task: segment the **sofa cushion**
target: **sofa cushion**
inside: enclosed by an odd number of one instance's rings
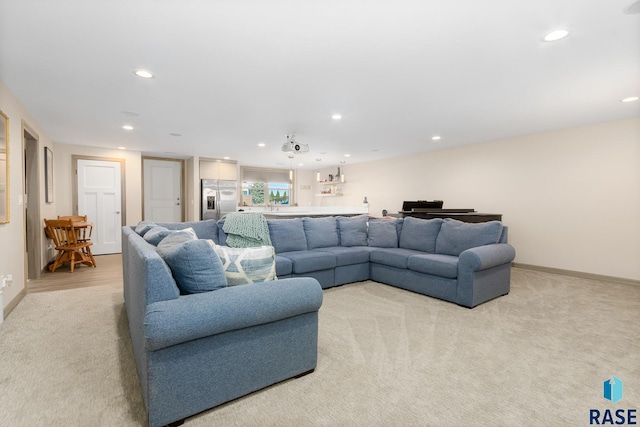
[[[280,255],[289,259],[292,261],[292,273],[297,274],[302,274],[317,271],[331,269],[336,267],[336,259],[333,254],[319,250],[304,250],[302,251],[294,251],[281,253]]]
[[[451,219],[446,219],[443,222],[436,241],[436,253],[449,255],[458,256],[464,251],[474,247],[498,243],[502,232],[502,223],[498,221],[492,221],[480,223],[467,223]]]
[[[434,219],[428,220],[409,217],[405,217],[403,223],[399,241],[399,247],[408,249],[412,249],[430,253],[435,253],[436,244],[436,240],[443,221],[440,219]]]
[[[303,251],[307,249],[307,243],[303,225],[303,221],[300,217],[293,219],[289,219],[267,220],[270,233],[270,238],[275,249],[276,253],[290,252],[295,251]]]
[[[405,269],[407,269],[408,257],[415,255],[420,255],[421,252],[414,250],[399,248],[375,248],[370,253],[370,262]]]
[[[457,277],[458,265],[458,257],[454,256],[437,254],[425,254],[423,255],[414,255],[409,257],[408,260],[407,266],[410,270],[442,277],[454,279]]]
[[[360,246],[367,246],[367,216],[358,216],[356,217],[338,217],[336,218],[338,226],[340,245],[345,247]]]
[[[143,237],[147,232],[157,225],[153,221],[145,220],[140,222],[139,222],[135,228],[135,232],[139,235]]]
[[[368,236],[368,245],[370,246],[386,248],[398,248],[398,238],[399,232],[402,226],[402,219],[369,219]]]
[[[274,280],[276,279],[275,260],[275,253],[272,246],[263,246],[244,248],[233,248],[226,246],[222,246],[213,244],[214,250],[219,257],[222,263],[227,282],[227,286],[231,286],[256,283]],[[214,243],[210,239],[209,243]]]
[[[288,258],[284,257],[280,255],[276,255],[275,259],[276,269],[276,275],[281,278],[285,276],[288,276],[292,274],[292,270],[293,266],[292,261]]]
[[[336,217],[326,217],[322,218],[303,218],[303,226],[306,238],[308,249],[313,249],[326,247],[339,246],[339,241]]]
[[[165,227],[161,226],[155,226],[146,232],[143,237],[145,241],[155,246],[159,244],[161,240],[165,238],[169,234],[173,232]]]
[[[341,266],[365,263],[369,263],[369,255],[373,248],[366,246],[358,246],[348,247],[337,246],[319,249],[317,250],[333,254],[336,258],[336,266]]]
[[[183,294],[189,294],[213,291],[228,286],[221,260],[207,240],[197,239],[191,239],[178,244],[165,244],[165,242],[175,236],[187,233],[177,232],[166,237],[158,246],[158,252],[170,268],[177,285]]]
[[[182,230],[191,228],[199,239],[210,239],[217,243],[218,243],[218,234],[217,221],[213,219],[209,219],[207,220],[177,223],[158,223],[157,225],[163,226],[171,230]]]

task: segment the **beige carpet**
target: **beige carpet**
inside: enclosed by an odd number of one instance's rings
[[[640,287],[587,280],[514,268],[510,295],[470,309],[372,282],[357,283],[327,290],[320,314],[319,364],[315,372],[298,380],[290,380],[188,419],[185,426],[334,426],[479,425],[502,426],[525,425],[589,425],[589,409],[640,408]],[[0,426],[136,426],[145,424],[145,415],[131,350],[120,288],[113,286],[99,286],[90,288],[28,294],[0,328]],[[624,398],[614,405],[602,397],[602,382],[613,374],[624,381]]]

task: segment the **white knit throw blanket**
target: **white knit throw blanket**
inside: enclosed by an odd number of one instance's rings
[[[231,213],[225,216],[225,222],[223,226],[223,230],[227,235],[227,245],[231,247],[241,248],[246,247],[252,247],[268,245],[271,246],[272,244],[270,239],[267,221],[263,214],[259,213]]]

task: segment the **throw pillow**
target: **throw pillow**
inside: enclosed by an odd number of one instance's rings
[[[198,239],[198,237],[196,233],[192,227],[187,227],[189,228],[186,228],[178,230],[178,231],[183,232],[190,234],[193,238],[194,239]]]
[[[458,256],[464,251],[474,247],[498,243],[502,232],[502,223],[498,221],[492,221],[481,223],[467,223],[456,220],[446,219],[443,222],[436,241],[436,253],[449,255]]]
[[[369,218],[368,239],[368,245],[377,247],[394,248],[398,248],[398,238],[399,230],[402,225],[402,219],[375,219]]]
[[[159,255],[164,258],[165,254],[172,250],[173,248],[178,246],[188,241],[195,240],[191,234],[187,232],[171,230],[169,234],[158,243],[156,250]]]
[[[218,221],[217,225],[218,227],[218,242],[215,243],[221,245],[226,245],[228,246],[226,242],[227,238],[227,236],[223,229],[225,222],[224,218],[223,220]]]
[[[153,221],[145,220],[140,222],[139,222],[135,229],[135,232],[139,235],[143,237],[150,229],[156,226],[156,225]]]
[[[226,277],[220,259],[210,245],[207,240],[191,239],[175,245],[167,245],[166,250],[158,252],[170,268],[177,285],[183,294],[189,294],[213,291],[227,286]],[[187,233],[175,232],[160,242],[158,249],[172,236]]]
[[[409,217],[405,217],[403,223],[399,241],[399,247],[402,248],[417,250],[429,253],[435,253],[436,245],[436,240],[442,224],[442,219],[434,219],[428,220]]]
[[[155,246],[156,246],[168,235],[173,232],[162,226],[155,226],[145,233],[143,237],[145,241]]]
[[[323,218],[303,218],[303,226],[307,243],[307,248],[310,249],[339,246],[339,239],[336,218],[334,217],[327,217]]]
[[[209,242],[214,248],[222,263],[228,286],[233,286],[263,282],[277,279],[275,271],[275,252],[273,246],[264,246],[244,248],[233,248],[226,246],[215,245],[211,239]]]
[[[346,247],[357,246],[367,246],[367,216],[358,216],[356,217],[337,217],[340,242],[340,246]]]

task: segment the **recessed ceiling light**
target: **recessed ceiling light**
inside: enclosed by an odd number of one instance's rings
[[[116,147],[121,150],[126,150],[126,147],[122,146],[118,146],[120,147]]]
[[[304,163],[299,163],[298,166],[304,166]]]
[[[127,130],[133,130],[133,126],[129,125],[124,125],[123,124],[122,129]]]
[[[640,99],[640,97],[636,96],[631,96],[633,97],[628,97],[621,100],[621,102],[627,103],[630,102],[636,101]]]
[[[551,42],[560,40],[566,37],[570,34],[569,30],[565,29],[558,29],[560,30],[555,30],[545,35],[542,40],[546,42]]]
[[[266,145],[265,143],[261,142],[257,144],[259,145],[257,146],[261,147],[265,147]]]
[[[343,161],[338,162],[341,164],[345,164],[347,162],[343,160]]]
[[[128,117],[139,117],[140,115],[139,113],[128,111],[121,111],[121,114]]]
[[[319,158],[314,159],[319,162],[319,161],[323,161],[321,160],[323,159]]]
[[[224,160],[228,160],[231,158],[228,156],[224,156],[223,158]]]
[[[342,115],[340,114],[333,114],[332,117],[333,120],[340,120],[342,119]]]
[[[154,78],[156,76],[153,73],[147,70],[143,69],[136,69],[135,71],[134,69],[134,74],[139,77],[143,78],[148,79]]]
[[[352,155],[348,154],[344,154],[344,157],[349,157]]]
[[[179,137],[180,137],[183,135],[179,133],[169,133],[170,136]]]
[[[441,136],[436,135],[431,138],[433,141],[437,141],[441,139]]]

